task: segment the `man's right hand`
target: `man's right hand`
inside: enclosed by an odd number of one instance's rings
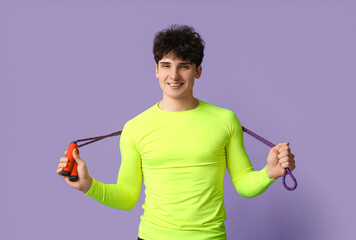
[[[83,192],[83,193],[87,193],[88,192],[90,188],[92,183],[92,179],[89,174],[85,161],[82,160],[79,155],[77,149],[73,149],[73,155],[74,159],[77,163],[78,177],[79,177],[78,181],[74,182],[69,181],[69,177],[67,176],[63,176],[60,174],[62,170],[66,167],[68,162],[68,158],[64,157],[60,158],[59,164],[58,165],[57,174],[60,176],[72,187]],[[64,155],[66,155],[67,151],[65,151]]]

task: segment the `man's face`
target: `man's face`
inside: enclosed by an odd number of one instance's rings
[[[163,92],[164,98],[168,97],[177,99],[188,98],[193,97],[193,90],[194,82],[195,78],[199,78],[203,69],[200,65],[197,69],[195,64],[188,60],[181,60],[177,58],[172,54],[170,55],[166,55],[160,60],[156,66],[156,76],[159,80],[160,86]],[[172,86],[168,84],[181,84],[178,86]]]

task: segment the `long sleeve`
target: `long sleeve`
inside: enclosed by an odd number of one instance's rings
[[[93,182],[89,190],[85,195],[89,196],[106,206],[123,210],[130,210],[135,206],[139,198],[142,183],[142,179],[141,158],[134,145],[134,138],[132,134],[129,120],[123,128],[120,139],[121,164],[116,184],[105,184],[93,178]]]
[[[234,112],[231,111],[229,117],[228,125],[228,129],[230,133],[230,137],[226,145],[227,167],[229,173],[235,188],[238,193],[244,197],[249,198],[257,196],[265,192],[268,188],[276,179],[269,179],[266,168],[267,164],[261,171],[255,171],[244,148],[243,136],[243,132],[242,127],[239,121]]]

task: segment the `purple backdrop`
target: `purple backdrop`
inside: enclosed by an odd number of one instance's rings
[[[0,39],[1,157],[0,240],[29,239],[136,239],[145,196],[143,184],[139,202],[130,212],[109,208],[71,188],[56,173],[58,161],[72,140],[108,134],[121,129],[127,121],[162,99],[162,92],[154,73],[155,64],[152,52],[152,40],[156,32],[174,23],[193,25],[207,43],[202,77],[195,82],[194,96],[215,105],[233,110],[244,126],[274,143],[289,141],[298,166],[293,173],[298,181],[298,188],[294,192],[285,191],[279,178],[263,195],[248,200],[237,194],[227,171],[225,177],[225,204],[228,218],[226,224],[228,239],[247,240],[352,239],[355,211],[354,171],[355,167],[353,133],[355,133],[355,84],[356,48],[355,17],[356,3],[352,1],[252,1],[189,1],[160,1],[58,0],[1,0],[0,5]],[[87,163],[91,176],[104,183],[115,183],[120,165],[119,137],[113,137],[81,148],[81,156]],[[244,138],[246,150],[255,169],[260,171],[266,163],[269,148],[245,133]]]

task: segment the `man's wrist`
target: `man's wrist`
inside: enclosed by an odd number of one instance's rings
[[[86,185],[82,190],[83,193],[86,194],[87,194],[87,193],[90,189],[93,181],[92,177],[89,177],[88,181],[88,185],[87,183]]]
[[[267,163],[266,170],[267,174],[270,179],[273,180],[278,179],[274,177],[273,176],[270,172],[269,167],[269,166]]]

